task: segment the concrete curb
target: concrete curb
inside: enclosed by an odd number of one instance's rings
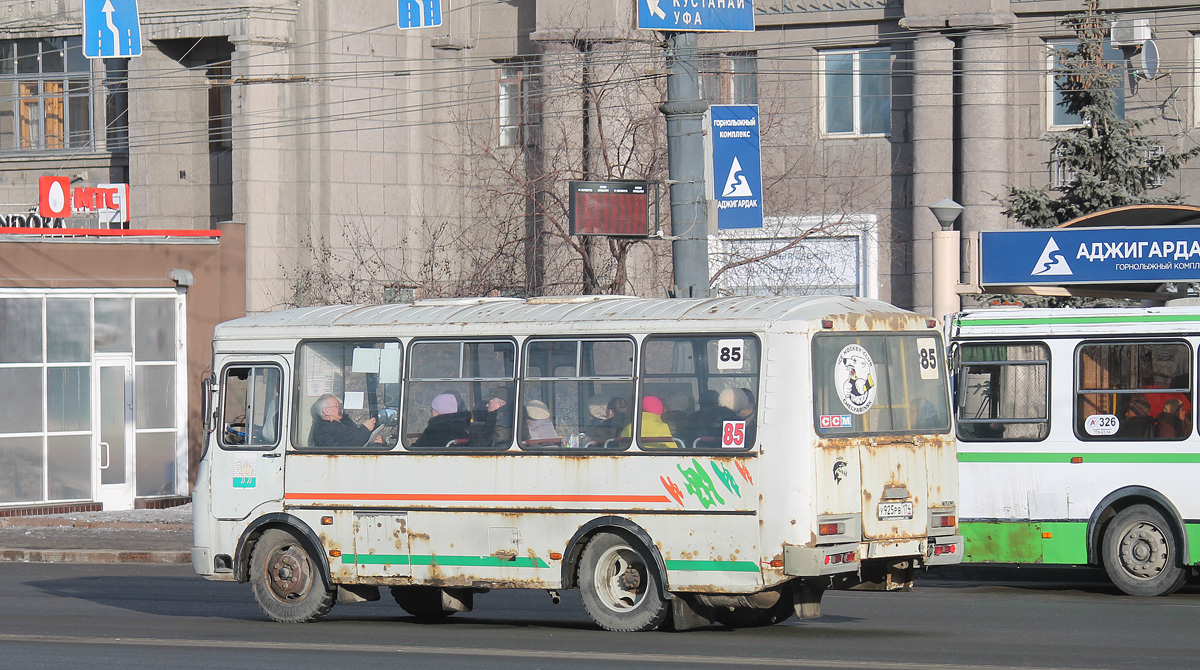
[[[81,549],[59,550],[31,549],[8,549],[0,548],[0,562],[88,564],[144,563],[159,564],[191,564],[191,559],[189,551],[126,551]]]
[[[93,521],[47,518],[11,517],[9,518],[0,518],[0,528],[69,528],[92,529],[136,530],[192,530],[192,523],[125,521]]]

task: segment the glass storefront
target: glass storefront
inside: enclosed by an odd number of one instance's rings
[[[98,501],[113,509],[132,507],[134,497],[171,496],[186,488],[186,395],[184,385],[184,294],[174,289],[104,290],[0,289],[0,505]]]

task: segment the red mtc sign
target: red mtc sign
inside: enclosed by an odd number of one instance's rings
[[[81,187],[71,190],[69,177],[43,176],[39,178],[39,215],[48,218],[66,218],[71,216],[73,212],[98,212],[103,223],[129,222],[128,205],[128,184],[101,184],[94,187]]]

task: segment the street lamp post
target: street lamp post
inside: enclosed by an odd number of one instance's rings
[[[945,198],[928,207],[941,226],[941,230],[933,232],[933,314],[940,319],[947,314],[957,312],[961,309],[961,302],[956,287],[960,278],[960,232],[954,229],[954,222],[964,210],[963,206],[949,198]]]

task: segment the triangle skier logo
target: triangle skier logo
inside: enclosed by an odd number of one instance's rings
[[[742,173],[741,165],[736,156],[735,156],[721,197],[725,198],[736,197],[754,197],[747,179]]]
[[[1073,273],[1064,255],[1060,251],[1058,246],[1052,237],[1048,241],[1030,275],[1039,276],[1057,276],[1072,275]]]

